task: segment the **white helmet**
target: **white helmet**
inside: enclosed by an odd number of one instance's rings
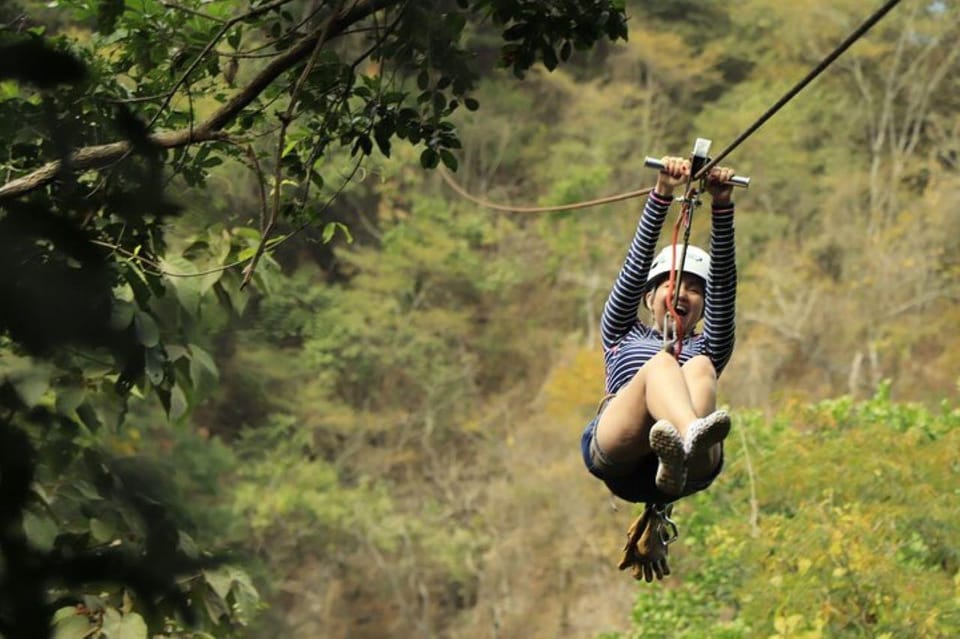
[[[683,245],[676,245],[676,265],[678,269],[683,263],[683,272],[699,276],[705,282],[709,282],[710,257],[708,253],[699,247],[689,245],[685,261],[683,255]],[[647,287],[659,277],[670,272],[673,255],[673,246],[667,246],[657,255],[652,264],[646,282]]]

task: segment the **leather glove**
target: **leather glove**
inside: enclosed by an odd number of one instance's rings
[[[665,541],[664,522],[653,506],[648,504],[643,512],[633,523],[627,532],[628,540],[624,548],[624,555],[618,566],[621,571],[632,566],[632,576],[638,580],[643,579],[650,584],[655,576],[658,581],[671,573],[667,561],[668,547]]]

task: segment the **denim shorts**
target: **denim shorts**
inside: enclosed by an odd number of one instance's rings
[[[612,493],[624,500],[635,503],[668,504],[676,501],[679,497],[675,495],[668,495],[657,488],[655,481],[658,464],[658,459],[654,453],[632,463],[630,467],[618,469],[616,473],[604,473],[604,469],[597,467],[596,460],[598,455],[602,458],[603,453],[596,444],[596,429],[607,402],[603,402],[596,416],[586,426],[581,437],[581,452],[584,463],[589,472],[603,481]],[[693,481],[688,481],[682,496],[687,496],[708,488],[721,472],[724,460],[721,447],[721,457],[716,470],[707,477]]]

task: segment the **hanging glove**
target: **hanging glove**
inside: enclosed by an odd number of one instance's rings
[[[624,548],[624,555],[618,566],[621,571],[632,566],[632,575],[636,580],[644,579],[649,583],[653,581],[654,575],[659,580],[671,573],[667,562],[668,546],[665,540],[665,523],[660,515],[651,504],[647,504],[642,514],[636,519],[627,532],[628,540]]]

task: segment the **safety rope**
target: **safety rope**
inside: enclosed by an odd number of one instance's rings
[[[705,163],[709,161],[710,140],[698,138],[690,157],[690,168],[684,186],[684,193],[680,200],[681,204],[680,211],[674,226],[671,244],[671,262],[669,271],[666,304],[668,315],[673,321],[674,356],[679,360],[683,348],[684,328],[682,319],[675,307],[679,304],[680,290],[692,227],[692,219],[695,208],[701,204],[700,193],[705,187],[706,178],[701,178],[697,183],[693,177]],[[677,251],[680,228],[684,229],[682,250],[678,261]],[[664,318],[664,350],[669,343],[667,336],[667,317]]]
[[[678,273],[682,273],[688,247],[694,201],[697,196],[695,188],[689,187],[681,202],[681,209],[674,226],[671,242],[671,265],[669,273],[666,302],[666,307],[673,324],[674,356],[679,360],[682,353],[682,344],[684,337],[684,329],[681,317],[676,309],[679,298],[679,288]],[[678,263],[677,249],[680,228],[685,228],[685,234],[679,265]],[[665,325],[663,336],[667,344],[667,329]]]
[[[479,205],[495,210],[518,213],[540,213],[581,209],[625,200],[649,194],[653,190],[653,186],[646,188],[606,197],[564,205],[532,207],[524,206],[520,207],[498,204],[472,195],[456,182],[443,167],[439,167],[439,172],[441,176],[453,190],[465,198]]]

